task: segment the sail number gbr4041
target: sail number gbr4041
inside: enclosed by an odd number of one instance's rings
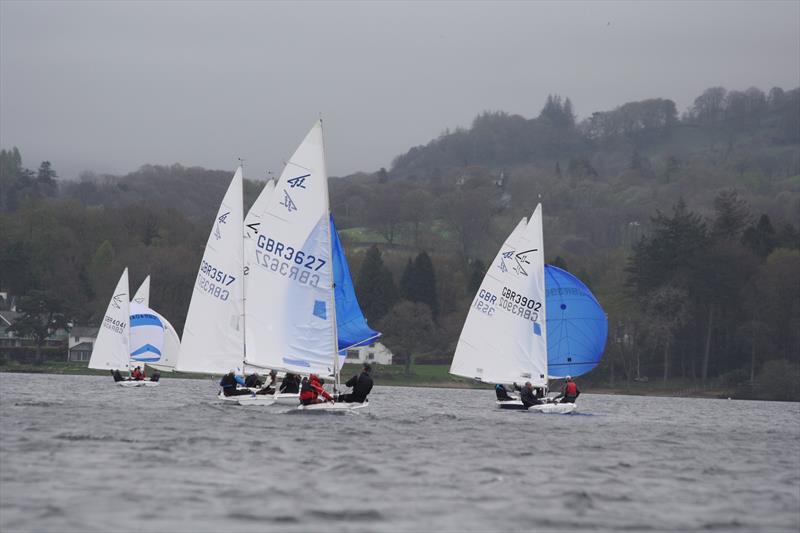
[[[326,264],[325,260],[282,243],[264,235],[259,235],[256,244],[256,254],[258,264],[266,269],[302,284],[314,287],[318,286],[321,277],[316,273]]]
[[[502,296],[499,298],[491,292],[484,289],[480,290],[473,305],[478,310],[490,316],[494,315],[495,306],[499,307],[513,314],[536,323],[539,318],[539,311],[541,308],[541,303],[532,298],[529,298],[506,287],[503,287]]]

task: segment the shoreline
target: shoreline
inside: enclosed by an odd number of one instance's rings
[[[421,388],[472,389],[491,391],[491,385],[474,383],[462,378],[449,377],[445,365],[419,365],[414,368],[411,376],[405,376],[403,367],[374,367],[373,375],[376,385]],[[737,399],[770,401],[763,398],[742,395],[734,390],[715,387],[702,388],[698,386],[688,387],[684,381],[671,387],[661,384],[648,387],[637,384],[630,386],[612,387],[605,385],[594,386],[587,384],[582,386],[583,392],[592,394],[715,399]],[[58,363],[31,364],[7,363],[0,365],[0,373],[52,374],[57,375],[84,375],[107,376],[107,371],[88,369],[85,363]],[[161,372],[161,379],[212,379],[211,375],[201,374]],[[343,376],[359,372],[359,365],[346,364],[342,371]]]

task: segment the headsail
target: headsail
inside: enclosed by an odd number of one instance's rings
[[[317,121],[289,161],[275,187],[272,197],[262,216],[262,225],[248,261],[251,269],[248,275],[247,364],[301,373],[318,373],[329,376],[334,373],[334,356],[337,352],[331,247],[331,230],[329,220],[328,195],[321,122]]]
[[[150,310],[162,323],[164,330],[163,346],[161,359],[156,363],[148,363],[148,366],[161,371],[171,372],[175,370],[175,366],[179,354],[180,346],[180,339],[177,332],[170,322],[164,317],[154,310]]]
[[[134,302],[145,307],[149,307],[150,281],[150,275],[148,275],[142,283],[131,300],[131,302]]]
[[[128,369],[130,356],[129,343],[129,293],[128,270],[125,268],[112,296],[102,322],[89,362],[89,368],[98,369]]]
[[[330,219],[332,240],[333,270],[335,290],[336,321],[339,351],[343,351],[353,347],[365,345],[375,341],[381,334],[369,327],[358,302],[345,254],[334,223],[332,215]]]
[[[543,366],[534,352],[535,344],[530,332],[535,332],[537,336],[544,336],[543,291],[538,297],[536,287],[536,268],[541,266],[541,239],[535,244],[535,233],[524,217],[504,243],[490,267],[472,303],[456,349],[449,373],[493,383],[505,383],[530,381],[538,387],[546,383],[546,360]],[[539,206],[531,219],[541,214]]]
[[[589,289],[578,279],[568,272],[550,265],[545,265],[546,290],[548,349],[548,369],[550,377],[578,376],[590,371],[598,364],[602,357],[607,338],[608,327],[607,318],[601,306]]]
[[[184,329],[176,370],[194,372],[223,373],[241,366],[244,352],[244,330],[242,320],[243,278],[243,231],[242,170],[240,166],[236,172],[226,193],[212,226],[194,288]]]

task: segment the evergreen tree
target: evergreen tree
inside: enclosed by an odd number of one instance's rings
[[[409,301],[425,303],[430,307],[432,315],[435,320],[438,316],[439,306],[436,290],[436,278],[434,268],[429,255],[423,250],[414,260],[413,266],[410,270],[407,288],[406,297]]]
[[[408,258],[406,265],[401,276],[400,285],[400,295],[404,300],[415,301],[414,285],[415,281],[414,264],[411,258]]]
[[[376,321],[382,318],[393,306],[398,298],[392,274],[384,264],[379,250],[375,244],[368,251],[359,271],[358,280],[358,298],[362,309],[368,320]]]
[[[470,266],[470,275],[467,288],[470,295],[476,293],[479,289],[487,270],[486,267],[482,261],[475,259]]]
[[[750,222],[751,218],[749,208],[746,201],[740,198],[737,191],[733,189],[721,192],[714,198],[714,206],[716,215],[712,225],[712,237],[719,239],[738,239]]]
[[[742,239],[742,243],[750,249],[755,254],[763,260],[775,249],[776,243],[775,231],[767,214],[762,214],[757,224],[746,229],[743,234]]]

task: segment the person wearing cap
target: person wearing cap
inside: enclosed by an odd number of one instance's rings
[[[365,362],[361,373],[350,378],[344,385],[353,389],[352,393],[347,394],[343,394],[338,397],[337,401],[343,403],[364,403],[373,386],[373,381],[371,375],[371,366]]]
[[[324,382],[315,374],[311,374],[308,378],[303,380],[299,398],[301,405],[309,405],[318,403],[322,403],[318,396],[322,396],[325,400],[332,401],[333,399],[327,391],[322,386]]]
[[[573,380],[571,376],[566,376],[566,381],[562,390],[560,403],[575,403],[576,400],[580,393],[580,392],[576,384]]]
[[[245,382],[243,378],[235,374],[234,370],[230,370],[229,373],[222,377],[219,383],[219,385],[222,389],[224,396],[248,395],[253,394],[247,389],[237,389],[237,384],[244,386]]]

